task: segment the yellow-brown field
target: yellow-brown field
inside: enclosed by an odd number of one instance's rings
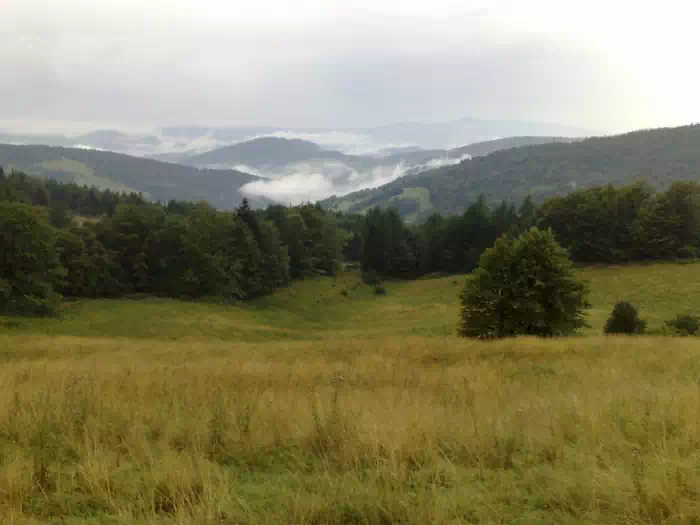
[[[89,302],[69,305],[60,320],[3,319],[0,328],[0,523],[246,524],[373,525],[453,524],[700,523],[700,342],[693,338],[647,337],[604,337],[596,334],[614,300],[640,293],[638,283],[646,275],[647,292],[665,305],[659,312],[650,304],[640,309],[654,330],[678,311],[692,309],[695,265],[662,265],[623,269],[639,274],[639,278],[615,276],[621,269],[584,270],[593,286],[590,336],[555,340],[521,339],[487,343],[455,338],[458,287],[453,278],[388,285],[389,295],[378,297],[355,285],[353,276],[302,283],[251,306],[237,307],[152,300]],[[635,283],[623,291],[621,281]]]

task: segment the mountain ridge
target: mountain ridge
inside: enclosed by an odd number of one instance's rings
[[[456,165],[430,170],[408,177],[402,178],[380,187],[320,201],[325,208],[345,212],[363,212],[374,206],[396,206],[408,221],[421,221],[435,211],[442,214],[461,213],[482,194],[492,203],[504,200],[518,202],[529,194],[537,203],[553,196],[567,194],[574,189],[611,184],[627,184],[644,180],[658,189],[664,189],[675,180],[700,180],[700,124],[669,128],[660,128],[574,141],[523,146],[496,151],[484,156],[475,156]]]
[[[0,165],[8,171],[14,169],[33,175],[120,191],[133,191],[143,193],[146,197],[156,201],[181,200],[199,201],[204,199],[219,208],[232,208],[239,205],[244,196],[239,190],[245,184],[259,180],[256,176],[232,170],[208,170],[108,151],[36,145],[14,145],[0,144]],[[253,198],[253,204],[261,206],[271,202],[263,198]]]

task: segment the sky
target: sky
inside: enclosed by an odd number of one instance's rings
[[[0,119],[26,131],[42,131],[51,127],[104,126],[137,128],[171,124],[264,125],[345,129],[408,121],[441,121],[468,117],[552,122],[608,132],[700,122],[700,73],[695,42],[700,9],[696,2],[669,0],[664,2],[586,1],[343,0],[0,0]]]

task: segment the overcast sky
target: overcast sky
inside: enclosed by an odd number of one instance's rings
[[[0,119],[27,126],[29,122],[67,121],[114,125],[145,126],[168,124],[261,124],[282,126],[361,127],[407,120],[437,121],[467,117],[534,120],[612,131],[700,121],[700,70],[697,59],[697,24],[700,8],[692,1],[634,2],[611,0],[563,1],[365,0],[0,0]]]

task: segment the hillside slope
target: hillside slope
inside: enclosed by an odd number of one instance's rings
[[[155,157],[200,167],[208,166],[212,167],[243,165],[260,169],[272,169],[303,162],[320,161],[340,162],[358,169],[379,166],[392,166],[401,163],[410,166],[421,166],[437,160],[458,159],[468,155],[472,156],[483,155],[502,149],[521,146],[554,142],[579,140],[560,137],[511,137],[472,144],[451,150],[445,149],[417,149],[394,152],[385,156],[348,155],[338,151],[325,149],[316,143],[299,139],[289,139],[277,137],[263,137],[227,146],[204,153],[191,155],[168,156],[164,155]]]
[[[464,276],[385,282],[386,296],[376,296],[372,287],[362,283],[360,274],[342,273],[332,278],[321,277],[295,281],[269,295],[247,302],[230,305],[151,298],[138,300],[114,299],[67,302],[62,306],[60,317],[19,319],[0,316],[0,334],[21,332],[84,337],[122,337],[127,329],[130,338],[176,339],[233,341],[253,343],[300,340],[322,340],[329,341],[395,337],[400,339],[412,336],[441,338],[455,336],[459,315],[459,295],[464,284]],[[646,265],[627,265],[581,268],[578,275],[591,284],[591,307],[587,316],[589,327],[582,331],[586,335],[601,335],[607,318],[616,301],[625,299],[637,306],[651,333],[661,333],[666,320],[681,312],[700,312],[700,284],[697,279],[700,264],[655,263]]]
[[[141,192],[150,199],[164,201],[173,199],[194,201],[205,200],[220,208],[232,208],[239,204],[243,197],[238,189],[246,183],[258,180],[255,176],[231,170],[202,170],[191,167],[105,151],[43,146],[17,146],[0,144],[0,165],[7,170],[17,169],[32,175],[53,178],[60,181],[71,181],[104,189]],[[263,199],[258,199],[253,205],[262,205],[268,203]]]
[[[567,143],[551,143],[506,149],[483,156],[476,156],[457,165],[427,171],[411,177],[405,177],[381,187],[323,201],[327,208],[350,212],[365,212],[369,207],[397,205],[402,200],[418,200],[420,212],[409,219],[421,220],[434,211],[444,214],[461,212],[483,193],[490,202],[505,200],[518,202],[530,194],[538,203],[551,196],[565,194],[575,189],[610,184],[626,184],[644,179],[660,190],[676,180],[697,180],[700,176],[700,124],[680,127],[646,130],[615,136],[593,138]]]

